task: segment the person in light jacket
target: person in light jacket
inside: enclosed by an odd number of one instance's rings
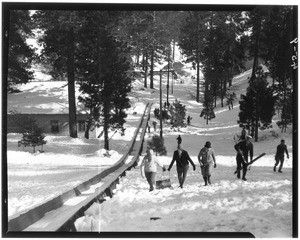
[[[205,145],[200,151],[198,155],[198,160],[200,164],[201,170],[205,184],[206,187],[208,184],[211,185],[211,181],[210,179],[212,172],[212,167],[216,168],[216,160],[213,148],[211,146],[211,142],[207,141],[205,144]]]
[[[157,158],[154,154],[154,152],[151,148],[147,148],[146,153],[147,153],[145,157],[143,159],[141,165],[141,175],[143,179],[145,174],[147,181],[149,184],[150,188],[149,190],[150,192],[154,190],[155,178],[157,170],[157,165],[161,166],[164,172],[167,169],[159,162]]]
[[[189,167],[189,164],[190,162],[193,167],[194,172],[196,168],[196,167],[194,163],[190,157],[187,151],[183,150],[181,146],[181,144],[178,144],[177,150],[175,151],[174,152],[172,160],[168,168],[168,171],[170,171],[175,161],[176,161],[176,165],[177,169],[179,183],[181,188],[183,188],[183,184],[184,184]]]

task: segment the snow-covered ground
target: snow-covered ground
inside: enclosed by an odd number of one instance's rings
[[[211,232],[250,232],[257,237],[292,237],[292,183],[293,160],[292,149],[292,138],[291,129],[282,135],[274,122],[273,129],[259,132],[259,141],[254,143],[254,157],[263,152],[268,154],[254,163],[247,175],[247,182],[237,179],[233,173],[235,169],[235,161],[234,138],[242,130],[238,127],[237,120],[239,109],[237,100],[234,109],[228,110],[228,106],[216,108],[216,117],[207,126],[204,119],[199,117],[202,107],[192,97],[195,93],[195,86],[190,84],[189,79],[184,79],[184,84],[177,80],[174,86],[174,92],[169,97],[171,103],[177,99],[187,107],[187,114],[192,117],[192,125],[182,129],[178,132],[173,132],[169,127],[164,127],[163,134],[167,151],[167,156],[158,157],[165,165],[169,165],[176,146],[176,137],[181,134],[183,148],[188,151],[191,157],[197,166],[196,171],[189,170],[184,189],[179,189],[175,165],[170,173],[172,188],[149,192],[146,180],[141,177],[139,168],[133,169],[123,178],[117,186],[114,196],[101,204],[95,204],[86,212],[84,217],[78,219],[75,223],[78,231],[123,232],[129,231],[148,232],[156,231]],[[44,147],[45,153],[35,155],[17,149],[17,142],[21,137],[14,134],[8,134],[8,194],[9,216],[25,211],[73,187],[97,174],[101,168],[111,165],[120,159],[127,149],[135,128],[138,116],[131,114],[136,110],[140,115],[147,102],[154,102],[153,108],[158,107],[159,97],[159,78],[155,77],[154,89],[144,89],[141,81],[136,81],[131,96],[134,109],[130,109],[126,129],[126,135],[122,137],[118,133],[113,136],[110,144],[112,157],[108,158],[103,155],[103,139],[71,139],[67,137],[47,136],[48,143]],[[204,187],[197,156],[206,141],[211,141],[216,153],[217,165],[212,176],[212,186]],[[283,173],[273,172],[275,150],[281,138],[285,139],[291,157],[284,162]],[[247,71],[234,79],[233,89],[238,93],[244,92],[247,86],[247,79],[251,71]],[[163,101],[166,101],[166,78],[163,78]],[[159,171],[156,179],[168,177],[166,172],[162,177]],[[146,139],[155,134],[151,128],[151,133],[146,135]],[[155,221],[149,218],[160,218]],[[274,133],[280,134],[277,138]],[[154,117],[152,110],[151,119]]]

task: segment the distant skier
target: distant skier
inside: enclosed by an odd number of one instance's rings
[[[148,148],[146,151],[147,154],[146,155],[143,159],[141,165],[141,175],[143,179],[144,177],[144,172],[146,177],[148,183],[149,183],[150,188],[149,190],[150,192],[154,190],[155,178],[157,170],[157,165],[161,166],[164,172],[167,169],[159,162],[152,149]]]
[[[174,151],[173,157],[171,162],[167,170],[170,171],[175,161],[176,161],[176,164],[178,177],[180,188],[183,188],[183,185],[185,181],[189,167],[189,164],[190,162],[193,167],[194,172],[196,168],[196,167],[194,163],[190,157],[187,151],[183,150],[180,144],[179,144],[176,151]]]
[[[250,153],[250,160],[254,159],[253,158],[253,145],[250,141],[251,138],[253,138],[249,135],[247,135],[244,140],[241,141],[236,144],[235,145],[234,147],[237,152],[236,160],[237,164],[237,171],[236,169],[237,174],[237,178],[240,178],[240,170],[242,169],[243,171],[242,180],[247,181],[246,176],[247,169],[248,165],[247,166],[248,160],[248,153]]]
[[[192,117],[188,116],[187,119],[187,125],[190,125],[191,123]]]
[[[178,135],[177,140],[178,145],[182,143],[182,139],[180,135]]]
[[[212,171],[212,167],[216,168],[216,160],[213,148],[211,146],[211,142],[207,141],[205,144],[205,145],[200,151],[198,155],[198,160],[200,164],[201,170],[205,184],[206,187],[208,184],[211,185],[211,183],[210,179]]]
[[[284,153],[286,153],[288,160],[289,158],[289,154],[287,148],[287,146],[285,144],[285,140],[282,139],[280,144],[277,147],[277,149],[275,157],[275,161],[276,161],[275,165],[273,169],[274,172],[276,172],[276,168],[279,163],[280,161],[280,163],[279,167],[278,172],[282,173],[282,168],[284,161]]]
[[[157,123],[154,119],[152,122],[154,130],[155,131],[156,131],[156,127]]]

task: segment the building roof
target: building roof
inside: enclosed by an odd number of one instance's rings
[[[16,86],[22,92],[16,93],[8,94],[7,109],[8,114],[11,112],[27,114],[68,114],[68,86],[66,81],[36,81]],[[76,86],[76,90],[75,94],[76,98],[77,112],[80,108],[77,99],[79,95],[78,86]]]

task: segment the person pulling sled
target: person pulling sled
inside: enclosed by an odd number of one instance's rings
[[[155,180],[157,169],[157,165],[158,165],[164,170],[162,171],[166,171],[166,168],[162,165],[164,164],[160,163],[156,156],[155,157],[153,149],[149,148],[147,148],[146,152],[146,156],[143,158],[140,169],[141,169],[141,175],[143,179],[145,175],[150,188],[149,190],[150,192],[154,190]]]

